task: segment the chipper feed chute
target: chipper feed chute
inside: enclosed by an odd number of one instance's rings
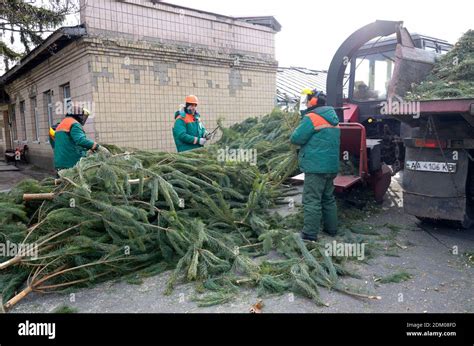
[[[397,39],[398,43],[396,48],[395,57],[395,65],[392,77],[388,89],[388,98],[392,99],[395,97],[403,97],[407,91],[411,89],[413,83],[418,83],[421,81],[425,80],[429,73],[432,69],[435,62],[436,56],[436,52],[427,51],[422,49],[416,48],[411,36],[405,28],[400,27],[397,33]]]

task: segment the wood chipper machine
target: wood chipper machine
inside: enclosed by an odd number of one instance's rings
[[[361,28],[348,37],[339,48],[333,58],[328,71],[326,90],[328,105],[333,106],[338,114],[340,120],[341,136],[341,162],[350,161],[356,165],[356,172],[352,174],[342,171],[334,181],[336,192],[343,192],[359,184],[364,184],[373,190],[376,201],[381,202],[390,184],[391,176],[403,168],[403,163],[405,150],[401,134],[402,128],[401,123],[384,112],[383,104],[387,102],[389,91],[393,93],[408,86],[414,81],[426,75],[430,70],[436,54],[450,49],[451,45],[445,41],[422,35],[411,36],[403,26],[401,21],[376,21]],[[304,176],[300,175],[294,178],[302,181]],[[423,52],[418,55],[418,50]]]

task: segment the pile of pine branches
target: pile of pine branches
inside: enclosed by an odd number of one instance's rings
[[[260,119],[250,119],[224,130],[219,144],[179,154],[134,150],[111,147],[112,156],[93,155],[82,159],[73,169],[60,171],[60,180],[48,179],[42,181],[26,180],[17,185],[7,194],[0,194],[0,242],[35,246],[35,255],[21,253],[0,259],[0,290],[7,310],[31,292],[67,291],[122,277],[153,275],[173,269],[167,287],[168,294],[178,282],[195,281],[197,290],[196,299],[200,305],[211,305],[225,302],[233,298],[241,286],[256,287],[261,294],[291,291],[304,295],[323,305],[318,288],[323,287],[365,297],[370,296],[346,287],[340,282],[340,276],[352,274],[341,264],[326,255],[321,244],[304,242],[278,215],[270,213],[270,208],[294,191],[292,187],[282,184],[291,175],[297,173],[296,149],[289,144],[289,137],[299,120],[298,114],[275,112]],[[223,147],[258,149],[258,164],[254,166],[244,162],[220,162],[217,158]],[[280,260],[255,263],[254,258],[275,250],[282,255]],[[24,193],[52,193],[52,199],[24,202]]]
[[[406,95],[407,99],[416,100],[446,99],[469,98],[474,98],[474,30],[469,30],[461,37],[452,50],[440,58],[429,75],[426,80],[413,87],[411,92]]]

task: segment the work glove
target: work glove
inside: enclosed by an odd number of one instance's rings
[[[98,153],[102,153],[102,154],[107,157],[112,155],[111,154],[109,150],[103,146],[101,145],[100,144],[96,150]]]
[[[199,140],[199,144],[203,146],[207,141],[207,139],[205,138],[200,138]]]

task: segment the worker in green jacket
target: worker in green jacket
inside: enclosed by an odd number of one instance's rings
[[[305,173],[303,193],[304,227],[300,236],[305,240],[315,241],[323,223],[323,231],[331,235],[336,235],[338,226],[336,201],[333,193],[334,189],[333,181],[339,171],[340,149],[340,138],[339,119],[333,107],[326,106],[326,95],[316,90],[304,89],[302,101],[307,108],[301,112],[302,118],[300,123],[291,136],[291,143],[300,146],[299,155],[299,164],[301,171]]]
[[[83,127],[91,113],[85,108],[74,107],[70,113],[66,114],[66,117],[57,125],[55,129],[50,128],[50,141],[54,151],[54,164],[57,171],[64,169],[72,168],[81,158],[86,156],[88,150],[105,153],[103,154],[107,155],[111,154],[107,149],[87,137],[84,131]]]
[[[173,129],[173,135],[176,146],[178,152],[182,152],[202,147],[210,139],[211,135],[207,132],[200,119],[200,114],[196,111],[199,101],[197,97],[193,95],[188,95],[185,100],[185,108],[178,110],[175,114],[175,123]]]

